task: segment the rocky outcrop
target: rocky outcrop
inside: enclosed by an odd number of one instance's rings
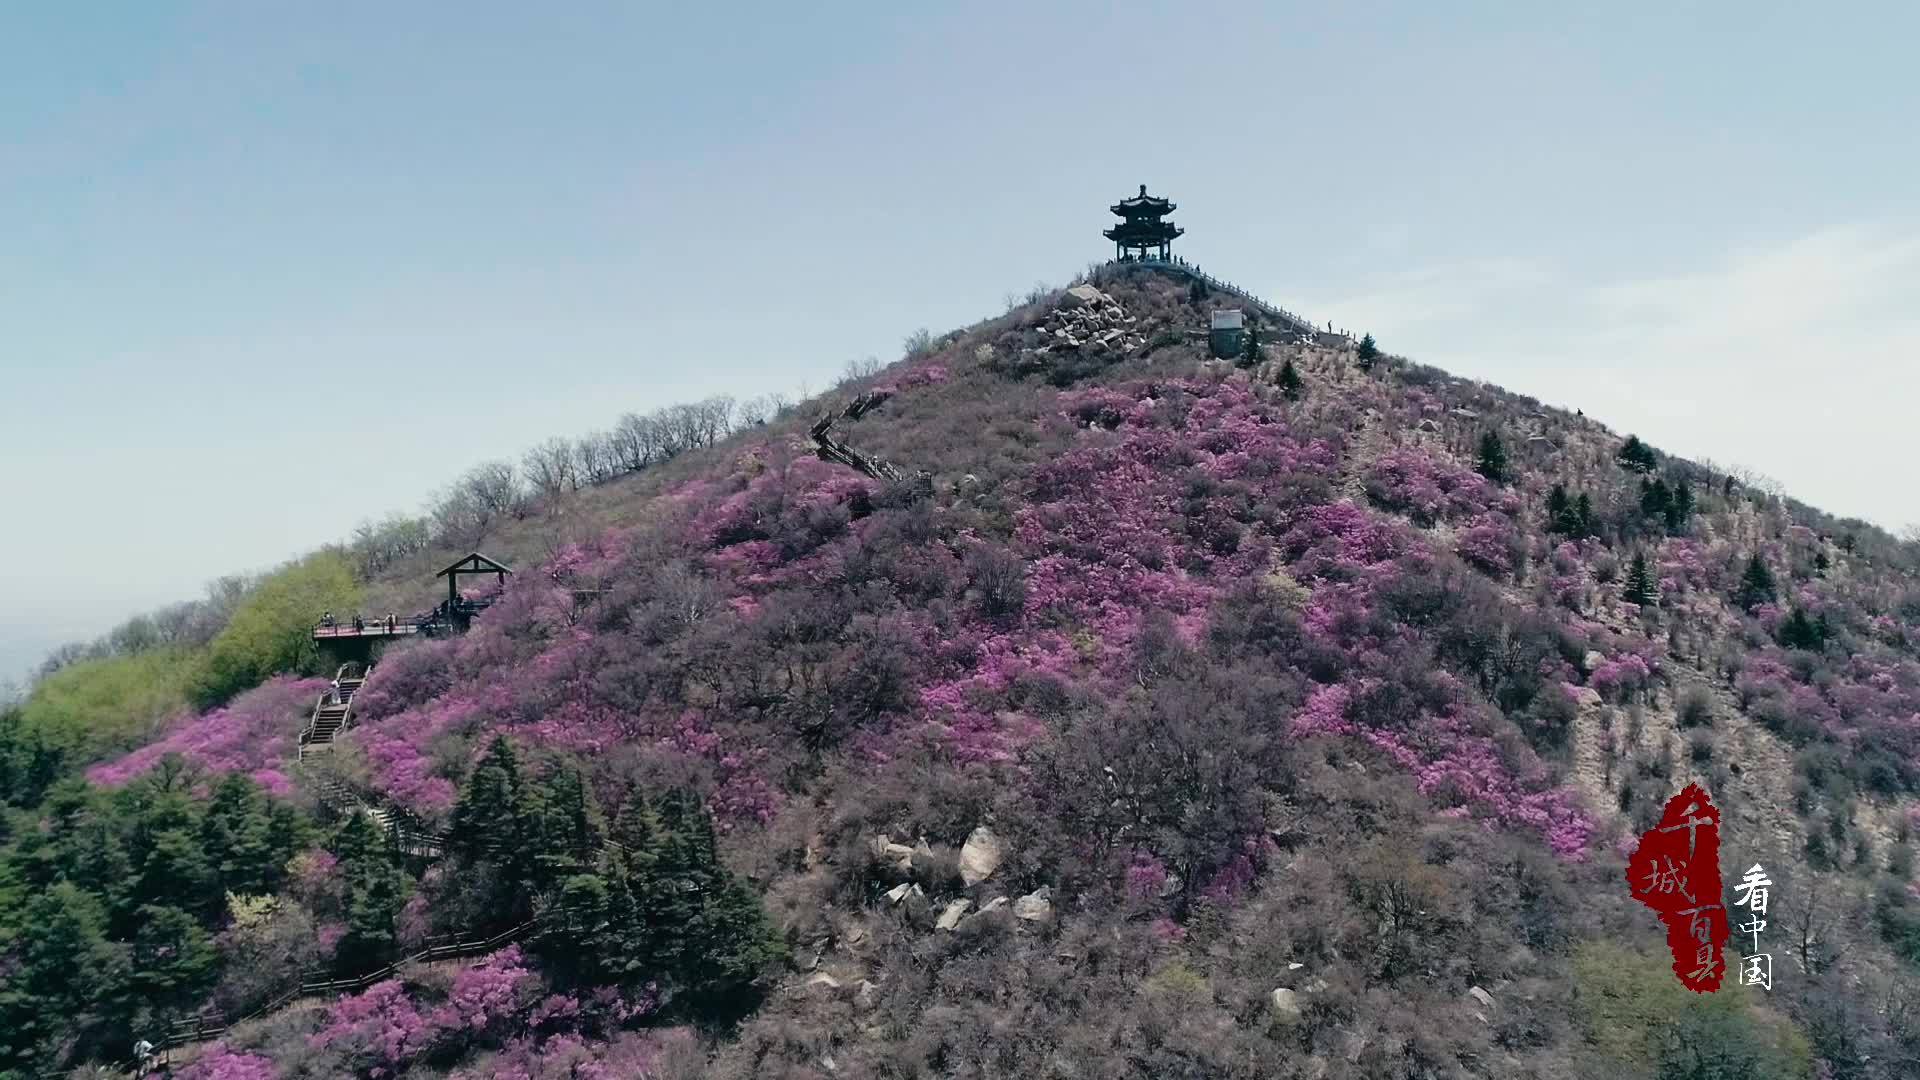
[[[1004,845],[988,826],[982,825],[973,830],[964,843],[960,853],[960,870],[964,884],[971,887],[989,878],[1005,858]]]

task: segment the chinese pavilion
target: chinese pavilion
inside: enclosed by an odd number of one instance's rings
[[[1176,208],[1175,204],[1163,198],[1148,195],[1143,183],[1137,196],[1123,200],[1109,209],[1124,220],[1102,234],[1116,244],[1116,258],[1127,258],[1129,250],[1138,253],[1131,257],[1143,259],[1153,257],[1168,260],[1171,240],[1183,234],[1184,230],[1162,219]]]

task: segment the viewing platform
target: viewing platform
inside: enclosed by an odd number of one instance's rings
[[[311,635],[315,643],[332,644],[347,649],[349,653],[356,647],[368,649],[377,641],[415,636],[462,632],[470,625],[473,617],[492,603],[493,596],[468,597],[461,595],[458,585],[461,576],[493,576],[498,586],[503,587],[512,569],[480,552],[472,552],[435,574],[448,580],[448,598],[428,612],[402,617],[391,616],[369,620],[357,614],[342,621],[329,612],[312,626]]]

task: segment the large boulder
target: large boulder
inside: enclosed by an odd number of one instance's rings
[[[1302,1010],[1298,1002],[1296,992],[1287,988],[1276,988],[1271,992],[1270,999],[1275,1019],[1279,1022],[1286,1024],[1297,1023],[1302,1017]]]
[[[1469,989],[1469,996],[1483,1007],[1491,1008],[1494,1000],[1486,990],[1476,985]]]
[[[1005,858],[1004,845],[988,826],[982,825],[973,830],[964,843],[960,853],[960,870],[964,884],[969,888],[990,877]]]
[[[1069,310],[1086,305],[1106,305],[1114,302],[1107,295],[1097,288],[1089,284],[1083,284],[1067,289],[1062,295],[1060,306]]]

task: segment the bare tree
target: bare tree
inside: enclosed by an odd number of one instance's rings
[[[552,499],[563,493],[579,489],[579,478],[575,468],[574,447],[568,440],[555,436],[529,449],[523,457],[522,471],[535,493],[543,498]]]
[[[607,432],[596,432],[581,438],[575,445],[576,473],[584,484],[597,484],[606,482],[617,474],[617,455],[612,434]]]
[[[876,375],[884,368],[878,357],[868,356],[860,360],[849,360],[843,370],[840,381],[842,385]]]

